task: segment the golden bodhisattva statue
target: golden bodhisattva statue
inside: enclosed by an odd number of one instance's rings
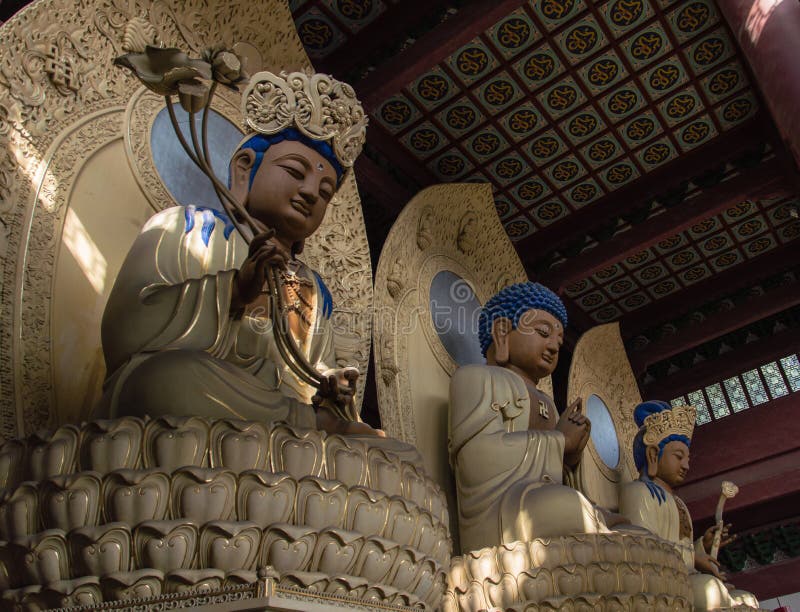
[[[243,236],[241,221],[216,210],[187,206],[169,208],[151,217],[135,241],[117,278],[103,317],[102,339],[108,374],[101,411],[105,416],[184,415],[281,422],[341,433],[368,433],[374,431],[359,420],[352,402],[358,370],[337,368],[330,320],[334,303],[321,277],[298,259],[306,239],[320,227],[328,205],[364,145],[366,119],[352,88],[326,75],[298,73],[281,76],[264,72],[254,75],[243,97],[243,113],[251,133],[236,150],[230,163],[229,191],[255,223],[256,230]],[[277,317],[271,315],[266,286],[270,267],[277,268],[281,294],[291,335],[303,358],[324,377],[319,389],[300,379],[288,365],[275,339]]]
[[[472,365],[458,368],[451,381],[450,455],[456,478],[461,546],[464,551],[537,538],[571,534],[608,532],[603,511],[594,505],[579,492],[563,484],[564,468],[575,467],[589,438],[591,425],[577,400],[559,416],[552,400],[537,388],[537,383],[555,370],[567,320],[565,306],[554,293],[538,283],[526,282],[504,288],[486,303],[479,317],[480,343],[488,365]]]
[[[639,479],[622,486],[620,498],[620,511],[632,524],[643,527],[663,539],[673,543],[680,551],[689,570],[695,609],[704,610],[747,606],[758,608],[758,602],[752,594],[738,590],[725,583],[725,575],[720,570],[718,561],[710,555],[716,526],[712,527],[700,538],[694,541],[691,517],[685,504],[672,490],[681,484],[688,474],[691,438],[695,424],[696,408],[689,406],[673,407],[662,401],[648,401],[638,405],[634,411],[634,418],[640,429],[633,443],[634,461],[641,474]]]

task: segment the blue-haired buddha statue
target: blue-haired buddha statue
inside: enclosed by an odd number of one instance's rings
[[[564,466],[575,467],[589,438],[590,422],[582,412],[579,400],[559,415],[552,400],[537,388],[537,383],[555,370],[568,316],[563,303],[552,291],[537,283],[526,282],[508,286],[487,301],[479,316],[479,340],[488,365],[472,365],[458,368],[451,381],[450,394],[449,451],[456,478],[461,549],[467,551],[523,540],[572,534],[608,532],[604,512],[575,490],[563,484]]]
[[[155,214],[145,225],[131,249],[116,280],[103,317],[102,341],[108,372],[100,412],[105,416],[192,415],[284,422],[341,433],[372,433],[351,407],[358,370],[336,368],[331,317],[333,307],[331,295],[320,276],[297,258],[306,240],[320,227],[327,207],[362,148],[367,120],[352,89],[328,76],[297,73],[285,77],[266,72],[254,75],[243,98],[243,114],[251,131],[230,159],[229,191],[265,230],[243,237],[231,219],[219,211],[188,206],[172,207]],[[321,401],[316,389],[298,378],[283,359],[274,338],[265,286],[267,266],[277,266],[291,334],[306,360],[325,376],[327,396]],[[349,420],[340,416],[350,410]]]
[[[646,529],[655,535],[674,544],[680,551],[689,570],[695,610],[713,610],[737,607],[758,607],[758,602],[752,594],[738,590],[727,584],[716,559],[709,554],[716,527],[712,527],[700,538],[694,541],[691,516],[684,502],[672,490],[683,483],[688,473],[691,440],[695,424],[696,408],[689,406],[673,406],[663,401],[648,401],[640,404],[634,409],[634,419],[639,429],[633,443],[634,462],[640,474],[639,479],[626,484],[622,488],[620,498],[620,512],[632,524]]]

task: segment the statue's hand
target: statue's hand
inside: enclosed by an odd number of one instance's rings
[[[285,269],[291,257],[284,247],[274,240],[274,230],[270,229],[256,235],[250,243],[248,255],[240,268],[236,273],[233,285],[233,293],[231,301],[231,311],[237,311],[254,301],[262,292],[266,278],[266,267],[273,265]]]
[[[719,561],[708,554],[695,552],[695,569],[700,572],[713,575],[720,580],[724,582],[726,579],[726,574],[720,570],[720,565]]]
[[[338,412],[347,412],[354,400],[359,372],[356,368],[341,368],[329,371],[327,375],[323,377],[321,385],[317,393],[312,400],[315,406],[328,404]]]
[[[561,416],[556,426],[556,430],[560,431],[564,434],[565,440],[564,461],[567,466],[574,467],[580,462],[582,452],[589,438],[591,430],[591,424],[588,418],[582,414],[582,400],[579,398],[573,402]]]
[[[385,437],[385,432],[373,428],[362,422],[344,418],[344,415],[354,414],[353,405],[359,371],[354,368],[341,368],[330,372],[327,376],[323,377],[321,385],[317,393],[312,399],[317,415],[317,427],[329,433],[342,434],[367,434]]]
[[[702,540],[703,549],[710,554],[713,543],[714,536],[717,530],[717,525],[713,525],[705,531]],[[729,523],[723,526],[720,543],[720,550],[738,538],[738,534],[730,534],[730,528],[733,526]]]

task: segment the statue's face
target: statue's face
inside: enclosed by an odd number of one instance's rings
[[[287,140],[272,145],[266,150],[247,197],[246,206],[251,215],[275,230],[277,239],[290,245],[303,240],[313,234],[321,224],[328,204],[335,193],[337,178],[334,168],[321,154],[298,141]]]
[[[563,341],[563,326],[554,316],[544,310],[529,310],[522,315],[516,328],[508,334],[509,350],[509,362],[527,373],[532,379],[537,381],[551,374],[555,369],[558,362],[559,351]]]
[[[657,472],[657,477],[665,482],[672,487],[682,484],[688,475],[689,467],[689,448],[684,442],[678,441],[670,441],[664,446],[662,454],[658,459]]]

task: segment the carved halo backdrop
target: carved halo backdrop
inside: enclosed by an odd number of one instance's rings
[[[278,0],[218,3],[136,0],[102,0],[78,4],[61,0],[40,0],[29,5],[0,27],[0,256],[0,436],[8,438],[85,417],[98,395],[105,374],[99,340],[100,318],[113,281],[127,251],[144,221],[158,209],[176,204],[153,167],[148,139],[155,116],[163,106],[126,72],[112,66],[113,58],[146,43],[179,47],[196,56],[206,46],[222,41],[246,56],[248,70],[302,70],[310,66],[286,4]],[[371,328],[372,280],[368,246],[354,177],[350,178],[330,207],[322,228],[308,241],[303,258],[324,277],[333,293],[341,336],[340,355],[366,372]],[[238,97],[223,92],[214,109],[239,126]]]

